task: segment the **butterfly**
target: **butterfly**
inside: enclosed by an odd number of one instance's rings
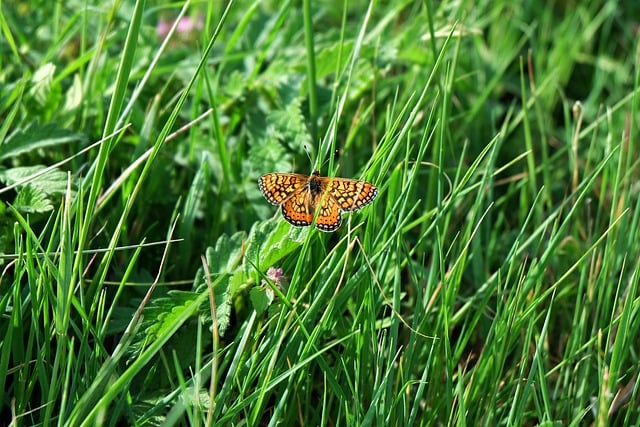
[[[359,180],[335,177],[322,177],[317,170],[310,175],[287,173],[271,173],[263,175],[258,181],[259,187],[263,195],[271,204],[281,206],[283,218],[293,225],[299,227],[311,225],[315,216],[315,225],[320,231],[330,232],[335,231],[342,223],[342,213],[358,210],[372,202],[377,196],[377,187],[368,182]]]

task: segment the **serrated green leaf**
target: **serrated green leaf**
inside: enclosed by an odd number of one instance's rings
[[[46,195],[59,194],[64,193],[67,189],[67,173],[56,169],[52,169],[31,179],[23,185],[28,185]],[[7,185],[11,185],[23,181],[29,177],[33,176],[46,169],[47,166],[39,165],[24,167],[17,167],[0,171],[0,181]]]
[[[292,156],[278,140],[274,138],[263,138],[255,140],[255,144],[251,144],[251,150],[246,163],[251,165],[251,169],[259,171],[259,175],[276,171],[288,171],[293,163]],[[256,181],[252,181],[251,185],[257,187]]]
[[[239,264],[243,255],[243,244],[246,237],[244,232],[237,232],[230,237],[226,235],[221,236],[216,243],[215,248],[207,248],[206,255],[207,264],[210,273],[214,276],[232,272]]]
[[[174,290],[168,292],[167,296],[150,300],[148,305],[144,307],[143,316],[144,322],[141,331],[144,332],[144,339],[153,339],[166,333],[183,314],[184,310],[189,310],[191,305],[201,297],[202,293],[193,291],[180,291]],[[217,324],[219,333],[223,335],[230,323],[231,305],[231,299],[225,281],[221,281],[214,285]],[[198,314],[207,320],[208,324],[211,324],[211,313],[207,298],[204,303],[198,308]],[[204,277],[201,270],[197,273],[195,281],[204,283]],[[208,292],[207,289],[202,292]]]
[[[83,135],[73,133],[67,129],[61,128],[54,123],[49,123],[41,126],[37,121],[33,121],[23,128],[19,128],[6,138],[5,143],[0,145],[0,160],[16,156],[34,150],[52,146],[56,146],[73,142],[82,141],[86,139]]]
[[[244,272],[239,268],[243,255],[244,244],[246,237],[245,232],[238,232],[231,236],[223,235],[218,239],[214,248],[207,248],[206,255],[207,269],[211,277],[206,279],[204,269],[200,268],[197,272],[194,280],[193,287],[197,292],[208,292],[208,280],[213,281],[216,304],[216,317],[219,333],[223,334],[229,324],[231,312],[231,302],[237,290],[245,281]]]
[[[307,230],[293,227],[279,219],[254,224],[248,237],[241,233],[237,233],[230,237],[223,234],[216,243],[215,248],[208,248],[206,256],[209,272],[213,280],[218,283],[215,288],[219,328],[222,332],[226,328],[231,308],[231,301],[240,290],[249,283],[251,278],[255,272],[255,266],[265,270],[269,267],[274,265],[287,255],[299,248],[306,237]],[[199,269],[194,280],[194,289],[199,290],[203,289],[207,284],[203,269]],[[259,309],[263,300],[257,300],[258,306],[253,306]],[[243,265],[239,264],[244,259]]]
[[[18,211],[26,213],[43,213],[53,210],[53,205],[44,192],[30,185],[26,185],[19,190],[13,204]]]
[[[311,140],[309,134],[306,124],[306,120],[301,111],[301,102],[300,98],[295,98],[287,105],[285,110],[276,110],[270,113],[267,118],[270,130],[280,135],[282,140],[286,141],[288,146],[302,150],[305,145],[310,145]]]
[[[247,86],[247,79],[245,74],[238,71],[239,70],[234,70],[230,75],[223,88],[224,93],[232,99],[236,99],[241,97],[245,91]]]
[[[307,234],[311,229],[294,227],[284,221],[281,218],[277,217],[270,220],[254,225],[247,240],[247,246],[245,252],[245,259],[252,261],[245,263],[245,271],[248,275],[254,268],[252,264],[264,271],[269,267],[277,265],[282,259],[299,248],[303,244]]]
[[[233,295],[230,291],[229,279],[226,277],[218,277],[217,280],[213,280],[213,290],[215,297],[215,308],[216,320],[219,334],[223,335],[230,323],[231,311]],[[207,279],[202,268],[197,271],[193,286],[195,290],[202,290],[196,293],[209,292],[207,283]],[[203,308],[203,315],[209,322],[213,327],[211,320],[211,312],[208,306],[205,311]]]
[[[197,300],[199,294],[194,292],[174,291],[169,291],[168,296],[151,300],[149,304],[144,309],[144,321],[143,326],[150,338],[157,335],[162,335],[164,328],[168,328],[180,314],[182,310]]]

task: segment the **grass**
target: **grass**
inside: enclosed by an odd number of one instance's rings
[[[0,183],[0,380],[2,425],[634,425],[640,420],[638,382],[640,254],[637,143],[637,31],[640,9],[630,2],[532,2],[518,6],[509,1],[313,2],[112,2],[0,3]],[[325,175],[366,179],[379,187],[376,201],[348,216],[335,234],[291,226],[261,197],[257,177],[273,171],[308,173],[317,168]]]

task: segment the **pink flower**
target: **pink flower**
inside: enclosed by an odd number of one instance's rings
[[[271,267],[267,270],[266,274],[267,278],[273,282],[277,285],[280,284],[283,274],[283,270],[280,268],[278,268]]]
[[[176,28],[176,33],[180,39],[187,40],[198,34],[198,31],[202,29],[204,25],[203,14],[198,14],[196,19],[189,16],[183,16],[178,22]],[[156,33],[159,39],[164,40],[168,34],[175,21],[168,21],[161,17],[160,16],[156,29]]]
[[[157,25],[156,31],[158,38],[162,39],[163,41],[167,34],[168,34],[171,27],[171,23],[167,22],[163,17],[161,17]]]
[[[180,20],[176,29],[178,33],[185,34],[195,33],[203,28],[203,18],[202,14],[198,14],[197,19],[195,20],[189,16],[185,16]]]

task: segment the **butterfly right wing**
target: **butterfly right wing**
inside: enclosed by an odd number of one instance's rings
[[[265,199],[274,205],[280,205],[282,204],[305,185],[309,178],[307,175],[300,174],[278,173],[270,173],[262,176],[258,181],[259,187]]]
[[[323,197],[317,208],[318,212],[315,225],[320,231],[330,232],[334,231],[340,227],[342,220],[342,211],[337,201],[329,194],[319,196]]]

